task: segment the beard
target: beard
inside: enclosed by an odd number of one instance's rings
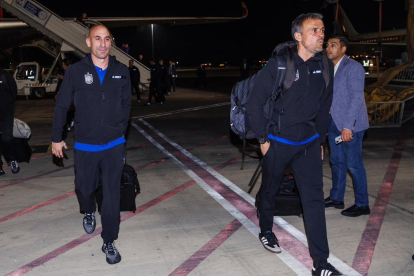
[[[323,43],[318,43],[318,41],[317,40],[314,44],[303,42],[305,41],[301,41],[302,46],[309,52],[315,54],[323,51]]]

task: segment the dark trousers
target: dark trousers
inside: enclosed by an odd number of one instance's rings
[[[118,238],[120,219],[120,190],[121,180],[125,159],[125,143],[107,150],[98,152],[90,152],[75,150],[74,160],[75,164],[75,185],[76,191],[80,205],[80,211],[87,213],[94,213],[96,209],[95,192],[99,185],[99,173],[101,170],[101,177],[103,193],[103,199],[101,209],[102,232],[101,235],[105,242],[110,242]]]
[[[304,222],[309,246],[310,253],[314,261],[319,261],[326,260],[329,255],[326,226],[322,173],[321,148],[319,144],[319,139],[317,139],[307,144],[298,146],[285,144],[271,140],[271,147],[263,158],[264,163],[262,185],[259,192],[261,202],[260,209],[260,227],[262,231],[272,230],[275,204],[275,198],[287,166],[291,166],[298,188],[303,209]]]
[[[171,75],[168,75],[165,80],[166,92],[171,92]]]
[[[152,82],[150,84],[149,91],[149,95],[148,102],[151,103],[152,99],[153,96],[155,99],[155,101],[157,101],[157,97],[155,93],[156,93],[157,84]]]
[[[171,91],[171,85],[173,88],[174,93],[176,91],[175,82],[175,77],[172,77],[172,75],[169,75],[170,84],[169,87],[169,91]]]
[[[137,81],[131,81],[131,85],[132,89],[134,89],[137,95],[137,100],[140,100],[140,95],[139,86],[139,82]]]
[[[9,160],[14,161],[12,160],[16,160],[16,152],[13,134],[14,116],[14,108],[13,104],[8,106],[4,107],[1,108],[0,113],[0,132],[2,133],[1,137],[1,142],[4,143],[5,148],[7,148],[7,152],[3,152],[3,155],[7,154]],[[2,154],[0,151],[0,166],[4,165],[3,164],[1,156]]]

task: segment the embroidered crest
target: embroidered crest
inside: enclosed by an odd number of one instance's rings
[[[299,72],[298,69],[296,73],[295,80],[294,81],[300,80],[299,79]]]
[[[85,83],[88,84],[92,84],[93,82],[93,75],[88,72],[89,73],[85,74]]]

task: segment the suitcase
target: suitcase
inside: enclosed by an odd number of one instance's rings
[[[296,215],[302,218],[302,207],[299,195],[299,192],[294,179],[293,174],[285,174],[283,178],[278,191],[275,198],[275,205],[274,216],[287,216]],[[256,196],[255,205],[257,209],[257,213],[258,219],[260,216],[259,209],[260,203],[259,191]]]
[[[133,211],[135,214],[136,208],[136,204],[135,200],[136,196],[140,193],[140,187],[136,172],[132,166],[125,164],[123,169],[121,182],[120,205],[120,211]],[[95,194],[96,200],[98,207],[98,211],[100,214],[103,196],[102,187],[101,183]]]
[[[29,144],[28,143],[28,139],[26,138],[14,138],[15,152],[15,158],[18,163],[25,162],[29,163],[30,160],[32,155],[32,150]],[[8,150],[6,145],[0,141],[0,147],[0,151],[4,158],[7,163],[11,161],[8,154]],[[1,134],[0,136],[0,140],[1,140]]]

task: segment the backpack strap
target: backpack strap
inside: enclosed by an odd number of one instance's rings
[[[281,93],[284,85],[284,81],[286,77],[287,65],[285,57],[281,56],[275,56],[273,57],[277,59],[277,65],[278,69],[277,72],[278,72],[276,80],[272,91],[270,109],[268,115],[268,120],[266,130],[268,136],[269,133],[269,129],[273,113],[274,105],[274,104]]]
[[[294,51],[291,47],[287,47],[287,55],[285,56],[286,70],[287,68],[286,76],[283,82],[283,92],[286,92],[291,86],[295,80],[296,76],[295,66],[293,57],[294,53]]]
[[[330,81],[329,63],[328,58],[325,54],[322,54],[323,71],[323,75],[325,82],[325,88],[326,90],[328,86]]]

